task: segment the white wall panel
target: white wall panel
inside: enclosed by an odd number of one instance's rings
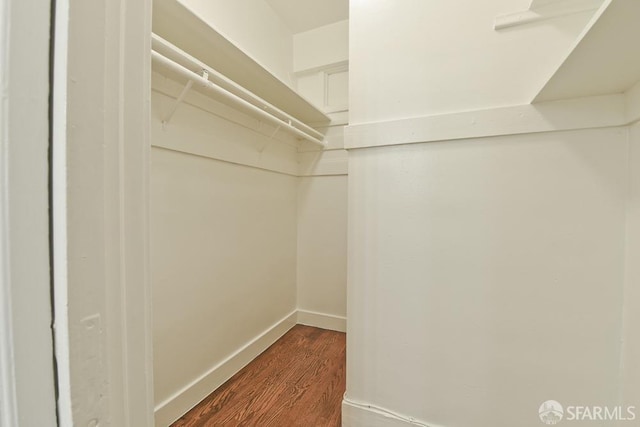
[[[49,84],[49,46],[51,14],[50,2],[43,0],[0,0],[0,120],[0,427],[27,426],[52,427],[56,425],[56,391],[51,324],[52,318],[50,249],[48,160],[49,134],[48,98],[51,88]]]
[[[216,365],[296,308],[296,198],[297,178],[285,175],[153,147],[151,171],[151,259],[154,313],[154,362],[156,402],[165,400]]]
[[[640,400],[640,266],[639,260],[640,256],[640,122],[630,127],[630,139],[629,162],[630,166],[629,199],[627,218],[626,265],[625,290],[623,349],[623,362],[621,374],[623,395],[622,403],[626,405],[633,405],[637,407]]]
[[[629,170],[627,134],[625,127],[354,150],[349,152],[349,250],[347,399],[385,408],[438,426],[539,426],[538,406],[550,398],[570,405],[618,405],[620,348]]]
[[[347,175],[299,178],[298,198],[297,263],[298,309],[328,314],[342,317],[346,317],[347,225]]]
[[[355,0],[350,2],[350,56],[351,92],[350,101],[351,123],[356,124],[525,104],[531,100],[564,58],[592,13],[587,12],[498,32],[493,29],[495,16],[528,8],[528,0],[508,0],[439,2],[435,1],[409,0],[399,3],[385,0]]]
[[[194,93],[189,94],[168,123],[161,123],[182,88],[170,80],[154,73],[152,104],[152,191],[151,220],[156,396],[156,422],[161,426],[169,423],[211,391],[296,322],[340,330],[346,329],[346,255],[347,157],[343,142],[343,126],[334,123],[319,130],[327,135],[328,150],[322,151],[230,108]],[[273,23],[268,13],[256,28],[241,28],[258,17],[253,10],[245,16],[242,5],[205,4],[196,0],[183,0],[220,31],[245,42],[238,44],[251,54],[266,54],[282,66],[284,57],[268,51],[284,47],[273,45],[281,35],[274,34],[259,42],[271,45],[263,50],[251,40]],[[303,53],[325,62],[347,52],[346,22],[300,35],[310,46]],[[324,106],[328,94],[324,70],[315,70],[301,79],[302,95]],[[345,96],[347,91],[344,84],[333,88],[332,96]],[[333,44],[339,44],[343,49],[335,53]],[[231,29],[227,18],[239,25]]]
[[[338,63],[348,61],[349,57],[349,40],[348,36],[349,26],[349,21],[345,20],[293,35],[293,44],[294,72],[299,72]]]

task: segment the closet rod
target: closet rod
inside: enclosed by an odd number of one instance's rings
[[[164,50],[176,56],[198,70],[205,70],[209,73],[209,77],[211,81],[226,90],[242,98],[256,106],[270,113],[286,123],[291,122],[291,124],[300,128],[305,132],[321,140],[325,137],[319,132],[298,119],[285,112],[261,98],[214,69],[157,35],[152,33],[152,49],[166,57],[171,55],[165,55]]]
[[[285,121],[280,119],[223,88],[168,58],[152,50],[151,53],[153,62],[157,63],[196,83],[200,84],[204,88],[213,92],[227,100],[230,104],[234,104],[239,107],[249,111],[277,126],[281,126],[300,137],[323,147],[325,147],[326,143],[304,132]]]

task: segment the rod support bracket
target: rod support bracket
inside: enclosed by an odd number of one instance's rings
[[[174,102],[171,109],[162,121],[163,126],[169,123],[174,114],[178,107],[183,101],[193,84],[193,80],[189,80],[179,95]]]

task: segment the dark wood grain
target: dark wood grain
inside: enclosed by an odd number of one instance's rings
[[[296,427],[337,427],[341,425],[341,403],[345,388],[345,334],[301,325],[297,325],[239,372],[172,425],[172,427],[257,426]]]

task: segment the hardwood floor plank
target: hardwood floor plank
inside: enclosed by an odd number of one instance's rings
[[[249,364],[172,425],[172,427],[256,426],[291,427],[339,427],[341,423],[341,403],[345,388],[346,342],[344,333],[297,325]]]

